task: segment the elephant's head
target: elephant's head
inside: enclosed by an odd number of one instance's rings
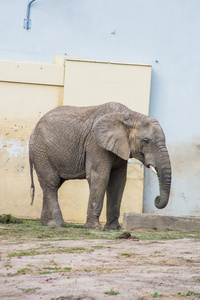
[[[151,117],[134,112],[127,114],[121,113],[104,115],[94,124],[93,129],[94,136],[98,144],[103,148],[114,153],[123,159],[126,160],[133,157],[139,160],[148,168],[149,168],[157,174],[159,180],[160,192],[160,196],[157,196],[155,200],[155,206],[158,208],[163,208],[167,205],[170,193],[171,179],[171,166],[168,151],[166,147],[164,134],[162,129],[157,120]]]

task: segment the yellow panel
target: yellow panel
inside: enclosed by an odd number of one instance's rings
[[[54,86],[23,84],[16,83],[0,82],[1,97],[0,100],[0,119],[9,118],[34,118],[39,119],[43,114],[61,104],[62,104],[63,92],[63,87]]]
[[[12,82],[25,83],[54,85],[63,86],[64,80],[63,82],[64,76],[64,66],[60,65],[53,64],[31,63],[22,62],[0,61],[0,81]]]
[[[28,151],[28,143],[31,132],[38,120],[48,111],[54,108],[62,103],[63,93],[63,87],[42,85],[16,83],[8,82],[0,82],[0,89],[1,93],[0,104],[0,176],[0,214],[7,213],[11,213],[17,217],[24,218],[40,218],[42,205],[42,192],[37,180],[37,176],[35,174],[36,193],[34,205],[30,206],[31,199],[30,192],[30,182]]]
[[[148,115],[149,107],[150,86],[151,74],[151,66],[150,66],[116,63],[105,63],[76,60],[66,60],[65,73],[64,104],[79,106],[95,105],[113,101],[122,103],[126,105],[131,109]]]

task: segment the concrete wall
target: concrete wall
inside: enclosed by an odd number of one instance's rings
[[[36,193],[34,204],[30,207],[30,182],[28,156],[28,141],[32,129],[42,115],[53,108],[64,104],[82,106],[99,104],[111,101],[119,101],[122,94],[127,93],[129,101],[129,108],[148,114],[149,105],[151,70],[151,66],[99,62],[85,61],[58,56],[54,56],[54,64],[29,63],[4,61],[0,61],[0,89],[1,93],[0,106],[0,179],[0,214],[11,213],[17,217],[26,218],[40,218],[42,203],[42,193],[35,173]],[[68,221],[84,222],[86,218],[87,204],[89,191],[87,182],[83,180],[66,182],[59,191],[59,201],[64,219]],[[144,172],[142,164],[132,158],[129,162],[128,171],[128,178],[121,211],[120,221],[122,222],[122,216],[124,211],[142,212],[143,202],[143,186]],[[100,221],[105,222],[105,207]]]
[[[200,6],[199,0],[114,0],[78,0],[74,1],[66,0],[36,0],[31,7],[32,26],[30,30],[23,29],[23,20],[26,16],[26,10],[27,2],[18,0],[0,1],[0,9],[1,13],[0,24],[1,28],[0,59],[51,63],[53,54],[80,56],[86,59],[139,63],[152,65],[152,74],[150,104],[150,114],[158,119],[164,129],[171,158],[173,171],[172,194],[169,205],[162,211],[154,209],[153,200],[158,192],[158,185],[157,178],[145,169],[144,212],[184,216],[191,215],[200,216],[200,161],[199,157],[200,133],[199,103],[200,95],[199,73],[200,55],[200,20],[199,16]]]

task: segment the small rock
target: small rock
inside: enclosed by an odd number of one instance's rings
[[[119,236],[115,238],[118,239],[131,239],[137,241],[138,241],[140,240],[136,237],[134,236],[130,236],[132,235],[128,232],[124,232]]]
[[[131,236],[132,235],[128,232],[123,232],[122,234],[115,238],[118,239],[129,239]]]

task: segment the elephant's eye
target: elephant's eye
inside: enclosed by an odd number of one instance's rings
[[[148,145],[149,141],[147,138],[143,138],[145,139],[142,139],[142,143],[145,145]]]

